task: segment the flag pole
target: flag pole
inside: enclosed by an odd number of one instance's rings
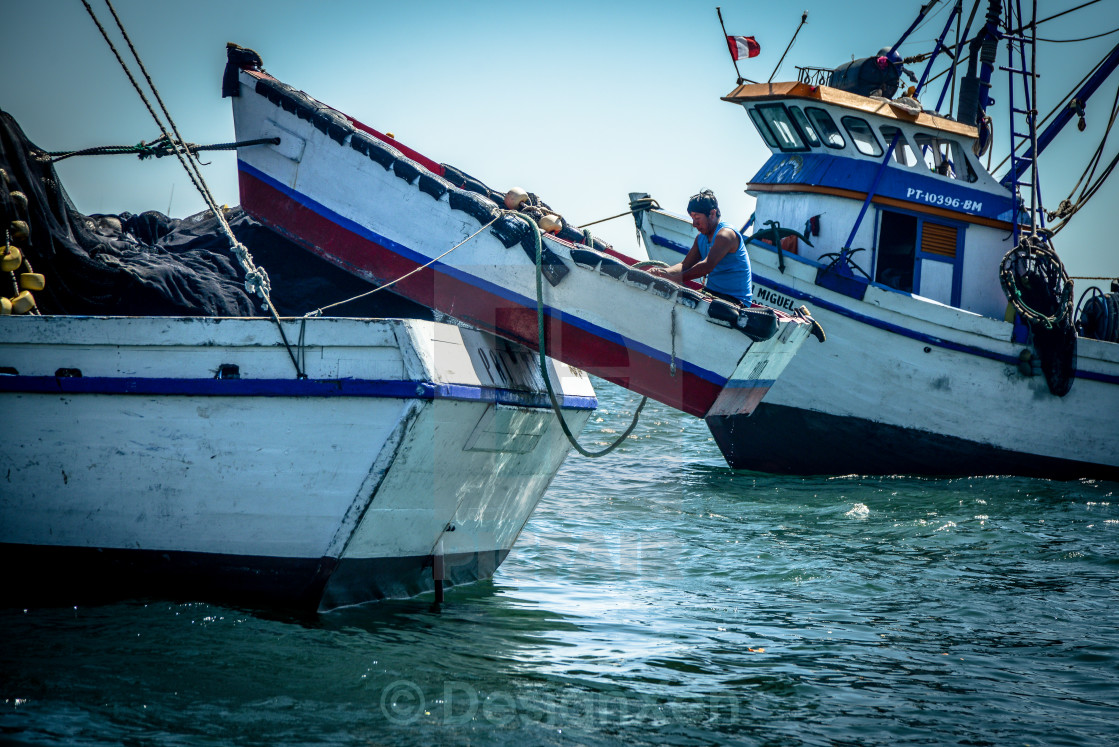
[[[787,54],[794,42],[800,30],[806,22],[808,14],[807,9],[803,13],[801,21],[788,46],[771,74],[767,83],[771,83],[773,78],[780,67]]]
[[[724,37],[724,41],[728,46],[728,54],[729,52],[729,42],[725,27],[721,13],[721,7],[717,6],[716,9]],[[732,62],[735,68],[737,77],[737,84],[741,85],[746,81],[741,75],[737,63],[732,54]]]

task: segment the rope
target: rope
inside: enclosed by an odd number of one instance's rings
[[[644,210],[646,206],[636,207],[624,212],[583,224],[583,228],[626,216],[631,215],[639,211]]]
[[[74,156],[136,154],[141,160],[151,157],[159,158],[174,154],[174,149],[165,137],[161,137],[149,142],[141,142],[132,146],[99,146],[73,151],[49,151],[42,154],[51,157],[45,161],[53,164]],[[187,143],[183,145],[189,153],[196,157],[198,152],[206,151],[232,150],[242,147],[264,144],[279,144],[280,137],[271,137],[237,142],[206,145]]]
[[[670,330],[671,348],[670,371],[670,376],[675,377],[677,368],[676,363],[676,341],[677,319],[677,306],[674,302],[670,315]]]
[[[1023,237],[1018,246],[1006,254],[1001,263],[999,275],[1000,282],[1010,302],[1030,326],[1052,329],[1071,314],[1073,284],[1056,252],[1037,235],[1032,234]],[[1049,309],[1034,308],[1046,305]]]
[[[529,217],[512,211],[510,214],[524,221],[533,231],[536,250],[536,280],[539,365],[553,409],[570,444],[584,457],[595,458],[608,454],[624,442],[637,425],[640,413],[648,400],[644,395],[634,414],[633,420],[625,431],[611,444],[601,451],[593,452],[582,447],[571,432],[564,418],[548,373],[548,364],[545,346],[545,334],[543,305],[542,264],[543,247],[539,228]],[[585,230],[584,234],[587,238],[590,246],[590,232]]]
[[[158,127],[163,137],[170,145],[191,181],[217,219],[239,261],[246,273],[245,286],[250,293],[255,293],[261,297],[275,324],[285,347],[296,369],[297,378],[302,379],[306,377],[287,338],[280,320],[270,299],[270,281],[265,271],[257,267],[246,247],[237,240],[224,216],[223,212],[217,205],[196,163],[197,159],[186,159],[183,154],[190,155],[189,151],[161,97],[121,22],[110,0],[105,1],[140,70],[174,133],[172,138],[101,23],[87,0],[81,1]]]
[[[321,316],[323,311],[363,298],[388,288],[435,263],[480,234],[487,228],[493,225],[501,216],[499,215],[465,239],[438,256],[390,282],[358,295],[317,309],[304,315],[305,318]]]
[[[1044,125],[1055,115],[1064,109],[1066,104],[1072,99],[1076,91],[1080,89],[1099,69],[1104,63],[1105,59],[1100,59],[1089,72],[1085,74],[1079,82],[1072,86],[1068,92],[1041,120],[1036,123],[1038,127]],[[1007,154],[992,170],[989,166],[988,171],[992,174],[1001,169],[1011,157],[1011,154]],[[1021,146],[1020,144],[1012,147],[1012,153],[1017,153]]]

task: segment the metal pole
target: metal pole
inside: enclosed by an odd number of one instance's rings
[[[728,54],[729,52],[729,35],[727,34],[721,13],[721,7],[717,6],[716,9],[724,37],[724,41],[728,46]],[[737,82],[740,86],[745,81],[741,74],[737,65],[737,61],[732,54],[731,58],[736,71]]]
[[[767,81],[767,83],[771,83],[773,78],[783,62],[784,59],[794,42],[801,28],[806,22],[808,14],[807,10],[805,10],[802,15],[801,21],[788,46]]]

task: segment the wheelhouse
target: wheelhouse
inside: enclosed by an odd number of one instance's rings
[[[914,99],[884,99],[802,83],[744,84],[723,99],[741,105],[773,155],[749,183],[746,191],[757,199],[755,236],[764,240],[767,222],[795,229],[811,224],[820,227],[815,246],[796,246],[796,251],[809,260],[844,246],[874,283],[1001,319],[1006,304],[997,288],[997,263],[1006,250],[1006,238],[1015,212],[1010,193],[990,176],[973,151],[978,129],[922,110]],[[858,220],[864,204],[868,206],[862,221]]]

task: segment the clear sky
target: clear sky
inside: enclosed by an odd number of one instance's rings
[[[719,100],[735,86],[735,74],[713,5],[686,0],[569,0],[565,2],[412,0],[400,2],[324,0],[115,0],[115,6],[186,140],[206,144],[234,140],[230,103],[219,96],[227,40],[257,50],[271,75],[439,160],[456,166],[499,190],[522,185],[578,225],[628,210],[629,191],[648,191],[667,209],[683,213],[689,194],[713,188],[729,221],[743,223],[754,206],[743,187],[769,155],[741,108]],[[79,0],[0,0],[0,22],[5,32],[5,63],[0,66],[0,107],[14,115],[32,141],[48,151],[135,143],[159,134]],[[876,6],[843,0],[800,0],[799,4],[721,0],[728,33],[755,36],[763,48],[760,57],[739,63],[744,77],[768,79],[806,9],[807,23],[774,80],[795,79],[795,66],[831,67],[892,45],[915,17],[924,0],[896,0]],[[99,156],[60,162],[59,175],[77,207],[85,213],[158,210],[181,218],[204,206],[174,158],[140,161],[133,156]],[[1073,275],[1119,275],[1119,242],[1107,221],[1119,205],[1117,176],[1058,238],[1056,245]],[[1072,189],[1101,133],[1117,88],[1114,79],[1089,103],[1087,132],[1072,129],[1043,157],[1043,191],[1050,210]],[[1039,109],[1045,113],[1119,38],[1116,34],[1083,43],[1040,45]],[[1106,0],[1043,26],[1043,38],[1081,38],[1119,27],[1119,0]],[[211,153],[204,175],[219,203],[238,204],[234,155]],[[907,56],[927,50],[943,25],[952,0],[944,0],[901,50]],[[632,220],[626,216],[591,229],[624,252],[636,244]],[[1081,5],[1085,0],[1039,0],[1041,18]],[[1006,149],[1007,122],[996,120],[996,164]],[[113,24],[102,0],[89,0],[105,23]]]

